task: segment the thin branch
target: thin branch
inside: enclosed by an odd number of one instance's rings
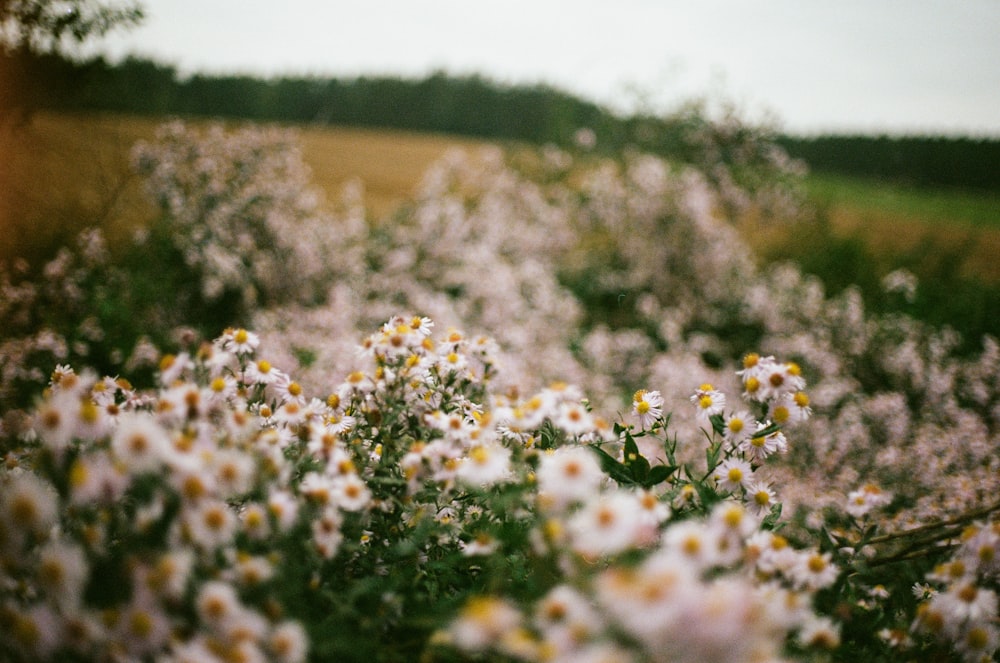
[[[876,544],[923,533],[939,528],[962,524],[975,519],[989,514],[994,511],[1000,509],[1000,500],[988,506],[973,510],[950,519],[924,525],[907,530],[890,533],[873,538],[866,542],[866,544]]]

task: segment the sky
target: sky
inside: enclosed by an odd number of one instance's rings
[[[666,111],[693,97],[735,104],[746,119],[772,121],[786,133],[935,133],[1000,137],[1000,0],[471,0],[140,0],[148,15],[142,27],[105,36],[100,48],[112,61],[131,53],[176,66],[179,72],[336,76],[385,75],[419,78],[440,70],[454,75],[481,74],[502,84],[548,84],[622,112],[643,110]]]

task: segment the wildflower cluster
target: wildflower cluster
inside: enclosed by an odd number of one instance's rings
[[[66,656],[174,660],[305,660],[308,648],[347,656],[358,634],[423,633],[423,647],[502,651],[526,661],[594,655],[599,651],[723,661],[725,652],[780,654],[793,633],[808,644],[835,645],[837,628],[811,612],[812,595],[832,583],[838,572],[819,551],[797,550],[773,531],[778,509],[762,515],[751,494],[712,484],[720,463],[711,460],[703,476],[689,467],[650,465],[635,445],[635,437],[659,435],[672,458],[665,415],[655,413],[648,426],[610,425],[588,409],[579,389],[556,383],[529,397],[492,391],[495,343],[451,329],[436,338],[429,318],[395,316],[361,344],[362,365],[322,399],[310,398],[291,376],[265,359],[256,333],[233,328],[209,344],[162,359],[157,390],[139,391],[126,382],[59,365],[24,434],[10,441],[0,487],[0,552],[3,563],[0,618],[11,637],[0,645],[13,660],[59,660]],[[323,630],[316,616],[334,610],[345,621],[340,630]],[[374,602],[385,615],[376,625],[365,615]],[[742,453],[728,445],[725,458]]]
[[[2,615],[10,656],[57,655],[40,633],[78,632],[74,614],[87,617],[86,651],[129,651],[122,619],[137,601],[151,618],[148,634],[165,651],[274,652],[268,634],[302,623],[316,657],[402,658],[406,643],[431,641],[531,658],[645,650],[655,644],[616,613],[615,588],[642,589],[646,561],[676,552],[686,527],[706,546],[677,600],[702,592],[781,590],[808,610],[754,623],[775,636],[753,650],[799,657],[799,641],[835,643],[838,628],[803,614],[836,615],[847,659],[991,652],[996,581],[981,565],[950,566],[965,555],[964,527],[993,531],[1000,480],[1000,343],[985,337],[978,352],[960,355],[958,334],[867,309],[853,287],[834,297],[793,265],[758,265],[727,219],[737,211],[778,207],[766,182],[756,189],[712,161],[728,129],[703,127],[705,161],[695,168],[632,152],[613,158],[559,151],[451,153],[429,172],[413,200],[387,220],[367,220],[360,190],[349,188],[333,213],[321,208],[289,133],[255,129],[197,131],[174,123],[134,154],[161,216],[123,255],[108,250],[99,232],[90,230],[40,269],[19,261],[0,269],[0,435],[5,441],[4,504],[21,504],[0,525],[7,574]],[[230,582],[244,615],[257,614],[254,637],[229,636],[199,612],[197,598],[206,582]],[[139,589],[161,556],[174,549],[192,555],[181,592]],[[550,592],[574,616],[577,595],[602,619],[565,628],[538,603]],[[40,574],[43,553],[83,587],[78,605]],[[271,564],[259,588],[237,584],[239,563]],[[676,614],[652,611],[665,633],[705,607],[699,603]],[[920,284],[894,273],[885,288],[911,298]],[[971,596],[972,611],[930,598],[933,591]],[[624,408],[633,415],[615,426],[594,413]],[[199,335],[242,325],[217,341],[201,345]],[[42,402],[34,402],[55,365],[60,365]],[[355,343],[377,327],[364,344],[360,370]],[[740,532],[723,536],[727,512]],[[400,310],[427,312],[429,319],[395,315]],[[127,374],[133,383],[96,376]],[[164,358],[157,347],[184,349]]]
[[[138,240],[151,250],[162,251],[168,246],[185,269],[191,299],[217,306],[235,298],[241,313],[274,301],[311,301],[321,295],[327,272],[324,261],[332,236],[322,228],[329,220],[321,210],[319,193],[308,185],[309,173],[290,131],[273,128],[249,128],[229,134],[217,125],[202,133],[177,121],[163,125],[152,143],[141,142],[134,147],[133,160],[161,214],[160,220],[142,231]],[[296,270],[283,269],[292,260]]]
[[[740,445],[749,435],[733,439],[722,422],[737,420],[726,412],[724,394],[704,384],[692,398],[710,428],[703,471],[677,461],[678,440],[667,435],[668,421],[659,392],[640,390],[633,398],[632,422],[617,423],[615,437],[604,442],[580,433],[539,455],[535,472],[537,521],[531,539],[536,554],[554,557],[560,575],[535,599],[497,592],[471,597],[437,642],[469,651],[492,651],[526,661],[627,660],[739,661],[777,658],[791,651],[803,653],[837,647],[840,628],[830,619],[816,615],[812,608],[815,595],[836,583],[840,573],[828,552],[796,548],[774,531],[782,511],[769,485],[750,476],[763,460]],[[760,394],[752,405],[767,413],[781,407],[788,393],[805,388],[791,366],[761,358],[760,369],[790,374],[788,385]],[[782,435],[778,426],[755,423],[746,415],[748,428],[758,430],[763,438]],[[666,462],[649,462],[639,446],[658,447]]]

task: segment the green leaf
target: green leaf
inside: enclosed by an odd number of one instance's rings
[[[718,464],[718,458],[721,451],[721,445],[712,443],[706,451],[706,456],[707,468],[710,473]]]
[[[603,471],[613,478],[618,483],[624,485],[630,485],[635,483],[628,468],[595,444],[588,446],[597,454]]]
[[[629,459],[628,463],[632,477],[637,483],[645,485],[644,484],[650,472],[650,463],[640,453]]]
[[[641,456],[636,443],[631,435],[626,433],[624,445],[624,461],[627,463],[635,457]]]
[[[722,415],[717,414],[709,416],[709,420],[715,433],[722,436],[725,432],[725,423]]]
[[[773,531],[775,528],[777,522],[780,518],[783,506],[781,502],[773,504],[769,513],[764,519],[761,524],[761,529]]]
[[[755,431],[751,436],[755,438],[762,437],[766,437],[778,432],[782,429],[780,424],[772,423],[772,424],[758,431]]]
[[[644,487],[649,488],[666,480],[677,468],[675,465],[657,465],[650,468],[650,469],[646,478],[643,483]]]
[[[706,512],[710,510],[710,507],[721,500],[721,498],[716,491],[711,488],[701,481],[695,481],[693,484],[699,495],[702,505]]]

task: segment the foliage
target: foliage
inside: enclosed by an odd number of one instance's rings
[[[705,155],[729,134],[750,156],[679,163],[632,151],[606,159],[585,149],[451,154],[429,172],[412,202],[391,218],[370,223],[355,189],[328,216],[318,213],[290,134],[260,129],[196,131],[175,123],[137,151],[137,162],[162,213],[154,254],[140,244],[121,261],[100,250],[97,234],[36,275],[25,268],[2,284],[18,327],[0,351],[5,381],[2,549],[4,653],[33,660],[79,646],[84,659],[107,648],[140,657],[160,650],[192,656],[256,655],[303,660],[305,639],[315,660],[366,658],[577,660],[613,655],[640,660],[692,656],[692,660],[978,658],[996,651],[997,437],[1000,426],[1000,344],[988,336],[973,353],[961,354],[955,331],[928,326],[896,310],[872,311],[854,285],[832,295],[793,264],[757,264],[726,216],[781,200],[795,214],[795,189],[737,176],[767,140],[721,127],[706,138]],[[148,376],[128,382],[64,364],[97,364],[86,353],[113,330],[134,338],[144,329],[177,355],[144,346]],[[212,344],[175,325],[192,312],[230,328]],[[880,283],[887,297],[914,298],[924,286],[904,271]],[[137,298],[122,305],[106,295],[114,279],[135,279]],[[88,581],[116,569],[118,593]],[[122,346],[113,372],[132,376]],[[170,309],[175,294],[191,309]]]
[[[64,52],[70,42],[79,43],[100,36],[117,27],[135,25],[143,19],[142,8],[134,2],[118,6],[94,0],[1,0],[0,6],[0,44],[6,52],[21,50],[38,53]]]
[[[817,171],[891,182],[924,188],[961,188],[996,192],[1000,187],[1000,179],[994,166],[1000,159],[1000,141],[985,137],[823,135],[811,137],[782,136],[779,142],[790,154],[809,163]]]
[[[240,329],[162,362],[156,392],[135,391],[128,383],[61,366],[18,441],[11,435],[0,491],[4,580],[0,616],[12,638],[0,645],[10,660],[62,660],[67,656],[101,659],[115,651],[139,659],[270,654],[277,661],[305,660],[307,637],[315,660],[401,660],[422,651],[435,659],[443,649],[498,650],[522,660],[566,659],[603,648],[663,660],[682,653],[694,660],[718,660],[727,651],[780,652],[786,636],[798,631],[805,644],[832,645],[836,627],[809,615],[809,600],[837,577],[827,555],[781,547],[772,531],[780,512],[771,489],[750,477],[764,457],[714,418],[705,468],[650,465],[637,449],[635,437],[653,437],[671,453],[678,441],[669,437],[656,392],[636,394],[637,425],[624,422],[613,428],[585,409],[575,388],[556,385],[524,400],[511,400],[489,390],[493,367],[488,348],[453,331],[433,340],[428,318],[395,318],[365,342],[367,361],[324,400],[310,399],[290,376],[255,355],[256,335]],[[661,610],[701,592],[709,603],[680,622],[671,613],[635,620],[631,601]],[[787,388],[758,395],[764,415],[801,384],[790,378]],[[656,594],[629,595],[650,583],[660,587]],[[786,372],[789,367],[763,361],[760,370]]]

